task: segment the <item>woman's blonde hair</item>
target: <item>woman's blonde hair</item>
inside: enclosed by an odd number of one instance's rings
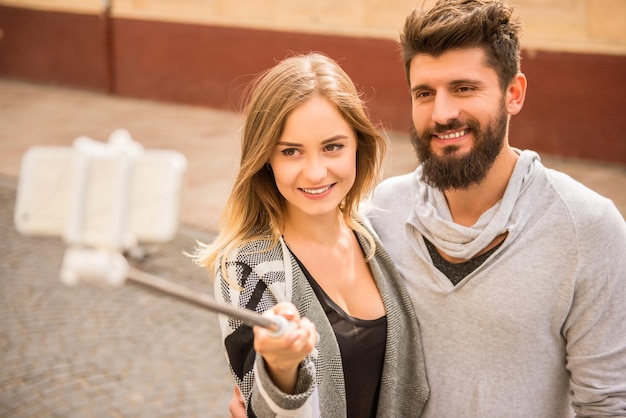
[[[357,140],[357,170],[355,182],[342,203],[341,209],[348,226],[368,237],[373,253],[375,248],[372,236],[355,220],[359,202],[373,189],[378,180],[387,142],[369,119],[362,99],[351,79],[335,61],[319,53],[311,53],[287,58],[259,76],[250,86],[252,90],[244,112],[245,120],[242,138],[240,166],[220,222],[221,231],[215,241],[209,245],[200,243],[193,257],[198,265],[212,269],[221,254],[228,254],[237,247],[256,239],[266,239],[272,241],[272,247],[278,243],[281,233],[285,200],[276,186],[272,171],[267,164],[270,156],[282,133],[287,118],[293,110],[314,96],[320,96],[335,104],[343,117],[354,129]]]

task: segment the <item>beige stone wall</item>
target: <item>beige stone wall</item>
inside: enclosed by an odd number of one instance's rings
[[[626,0],[514,0],[510,3],[516,5],[525,27],[524,44],[526,48],[574,52],[595,52],[626,55]]]
[[[104,9],[104,4],[102,0],[0,0],[0,5],[21,8],[38,9],[52,11],[77,13],[94,14],[101,13]]]
[[[404,18],[411,9],[422,4],[420,0],[188,0],[110,0],[112,16],[116,17],[172,21],[190,23],[248,27],[292,31],[396,39]],[[581,52],[626,55],[626,0],[510,0],[510,4],[515,5],[525,25],[524,48],[554,51]],[[103,10],[105,0],[0,0],[1,5],[83,13],[97,13]],[[428,7],[435,0],[425,0],[424,4]]]

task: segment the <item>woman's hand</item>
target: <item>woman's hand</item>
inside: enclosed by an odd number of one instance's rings
[[[271,331],[257,326],[253,327],[254,335],[254,348],[265,360],[267,370],[275,385],[284,392],[290,394],[294,392],[297,378],[298,367],[302,361],[313,349],[317,341],[317,332],[314,324],[306,318],[301,318],[295,306],[288,302],[281,302],[271,308],[272,314],[280,315],[295,324],[295,328],[289,328],[281,335],[277,337],[271,335]],[[270,312],[264,315],[271,315]]]

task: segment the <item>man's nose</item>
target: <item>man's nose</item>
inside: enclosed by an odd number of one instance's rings
[[[432,120],[437,123],[441,125],[446,125],[450,120],[458,119],[460,112],[459,108],[455,100],[450,95],[446,94],[437,94],[434,100],[434,103],[432,115]]]

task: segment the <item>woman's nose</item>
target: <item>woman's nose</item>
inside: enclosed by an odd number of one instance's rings
[[[325,178],[327,173],[327,169],[325,164],[322,158],[313,157],[308,159],[307,160],[303,172],[306,179],[314,183],[321,181]]]

